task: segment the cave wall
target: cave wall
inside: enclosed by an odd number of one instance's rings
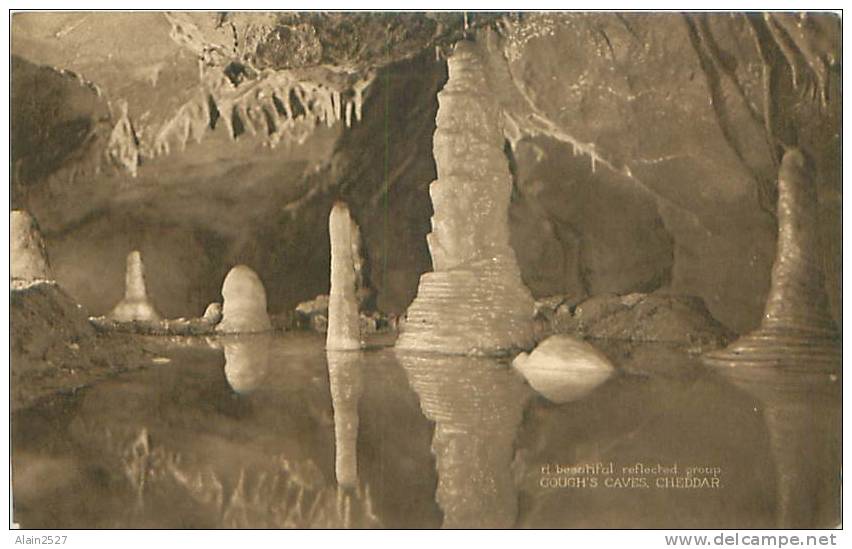
[[[506,154],[515,182],[509,216],[512,240],[525,281],[536,297],[658,291],[699,295],[717,319],[740,333],[756,326],[762,314],[775,247],[775,167],[783,146],[802,146],[815,160],[821,215],[822,255],[833,313],[840,320],[841,243],[840,98],[837,48],[835,18],[814,16],[797,27],[781,16],[649,14],[529,14],[473,19],[469,33],[488,68],[489,84],[506,112]],[[419,276],[432,268],[424,236],[430,231],[428,185],[436,177],[432,146],[438,92],[446,80],[446,44],[429,41],[429,35],[449,37],[445,23],[416,26],[406,35],[404,20],[382,20],[405,47],[379,56],[370,48],[333,53],[332,38],[346,21],[316,19],[328,64],[347,57],[346,69],[371,73],[360,121],[306,124],[302,141],[272,143],[263,132],[234,132],[214,116],[201,120],[204,132],[153,158],[142,156],[134,174],[104,153],[111,131],[121,123],[124,103],[140,144],[202,87],[196,59],[163,17],[144,15],[156,32],[132,35],[152,48],[115,45],[116,59],[104,57],[114,37],[89,41],[110,14],[99,14],[68,31],[65,50],[50,36],[76,22],[71,15],[29,18],[13,27],[12,92],[12,206],[28,208],[41,225],[60,283],[94,313],[104,312],[121,297],[125,253],[142,248],[152,301],[166,316],[192,316],[216,299],[224,275],[233,263],[247,263],[265,280],[271,312],[281,312],[328,290],[329,249],[326,218],[335,199],[347,200],[365,241],[367,277],[376,294],[370,304],[388,313],[402,313],[414,297]],[[271,49],[251,49],[276,71],[291,53],[303,69],[314,61],[279,29],[267,36],[284,41]],[[114,19],[122,29],[140,22],[122,13]],[[382,34],[372,26],[365,37]]]

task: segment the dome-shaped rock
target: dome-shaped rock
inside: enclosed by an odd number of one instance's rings
[[[522,353],[515,358],[513,366],[535,390],[549,400],[559,403],[573,401],[581,398],[606,381],[614,372],[614,367],[602,353],[589,344],[566,335],[554,335],[541,342],[530,354]]]

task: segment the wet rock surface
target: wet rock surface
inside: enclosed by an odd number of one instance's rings
[[[44,399],[50,399],[60,393],[68,393],[121,372],[150,365],[150,352],[137,340],[119,336],[113,337],[99,337],[88,321],[86,311],[76,303],[57,285],[41,283],[22,290],[12,290],[10,304],[10,335],[11,405],[13,410],[24,408]]]
[[[574,333],[584,338],[644,342],[666,342],[696,349],[721,347],[733,337],[733,333],[711,316],[700,297],[637,293],[625,295],[604,295],[592,297],[571,307],[567,302],[559,303],[555,308],[543,306],[540,316],[552,331],[567,333]]]

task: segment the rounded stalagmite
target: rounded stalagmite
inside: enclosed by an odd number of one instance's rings
[[[230,270],[224,281],[221,293],[223,298],[222,313],[222,320],[216,327],[216,331],[222,333],[251,333],[269,331],[272,327],[267,311],[266,293],[262,282],[256,273],[250,268],[244,265],[237,265]]]
[[[23,210],[13,210],[10,215],[10,237],[11,277],[13,281],[28,282],[39,280],[52,280],[53,277],[47,257],[43,240],[35,220],[29,213]]]
[[[125,290],[124,297],[107,316],[112,319],[120,322],[143,321],[156,321],[162,318],[150,302],[147,295],[144,271],[144,265],[139,251],[134,250],[128,254],[126,261]]]

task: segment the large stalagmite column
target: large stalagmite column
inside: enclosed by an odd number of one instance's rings
[[[48,261],[43,240],[35,221],[29,213],[23,210],[13,210],[10,215],[10,243],[11,277],[12,281],[27,283],[39,280],[52,280],[53,276]]]
[[[329,217],[329,229],[331,249],[331,283],[329,299],[328,324],[326,348],[330,350],[354,350],[361,349],[358,304],[356,292],[356,263],[359,253],[359,230],[351,218],[347,205],[341,202],[335,202]]]
[[[216,327],[216,331],[222,333],[249,333],[269,331],[272,327],[267,311],[267,303],[265,290],[263,284],[257,274],[250,268],[244,265],[239,265],[232,268],[224,280],[221,292],[223,298],[222,315],[222,320]]]
[[[702,358],[711,365],[728,366],[746,365],[765,366],[822,367],[831,368],[840,364],[841,348],[836,328],[828,309],[828,303],[824,288],[819,251],[816,189],[803,154],[795,149],[784,154],[778,178],[778,238],[776,258],[772,268],[770,289],[761,326],[754,332],[741,338],[724,350],[709,353]]]
[[[533,343],[532,321],[534,305],[530,292],[523,284],[514,252],[509,244],[508,213],[513,179],[504,153],[501,110],[488,88],[481,63],[470,43],[461,41],[449,61],[449,80],[438,96],[439,104],[433,148],[439,178],[431,184],[430,193],[433,205],[432,230],[427,239],[435,271],[421,276],[418,294],[408,311],[405,329],[398,339],[397,348],[458,354],[503,354],[517,348],[530,348]]]
[[[133,251],[128,254],[126,261],[125,294],[123,298],[108,315],[108,317],[121,322],[138,321],[149,321],[160,320],[160,316],[148,299],[143,265],[140,251]]]

